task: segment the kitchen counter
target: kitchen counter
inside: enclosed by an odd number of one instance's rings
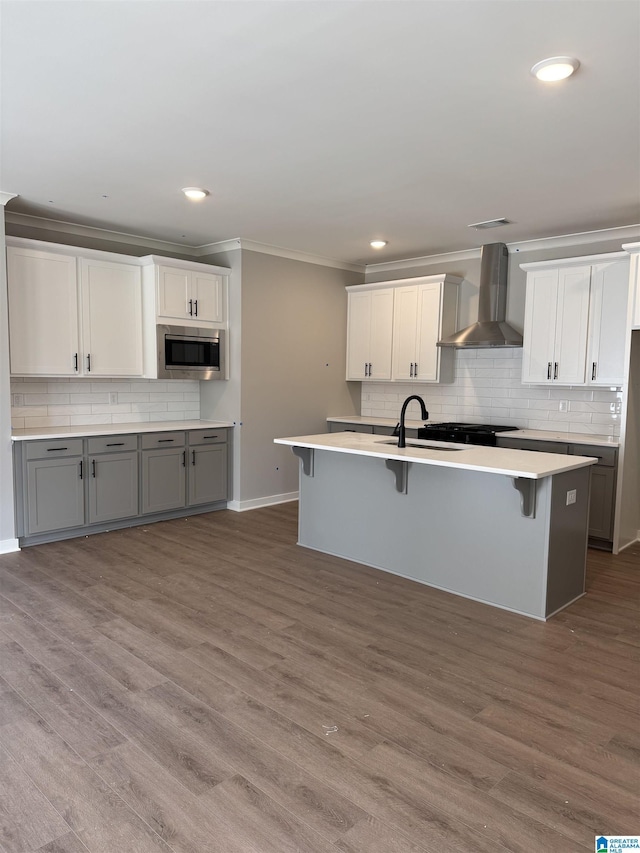
[[[516,429],[514,430],[500,433],[501,436],[546,441],[554,441],[588,445],[618,447],[620,442],[618,438],[599,434],[564,432],[542,430]],[[394,428],[399,421],[399,417],[387,418],[351,415],[353,416],[332,416],[327,418],[327,423],[347,423],[352,424],[388,427]],[[427,421],[406,420],[406,426],[414,429],[422,427],[426,423],[432,424],[441,422],[443,418],[434,418]]]
[[[545,620],[584,594],[589,503],[590,470],[596,458],[501,448],[412,441],[402,450],[380,435],[342,432],[275,439],[277,444],[288,445],[300,460],[299,545],[371,566],[437,588],[538,619]]]
[[[232,422],[204,420],[188,420],[182,421],[141,422],[114,424],[96,424],[58,427],[46,427],[12,430],[11,440],[15,441],[26,441],[44,439],[84,437],[110,435],[135,434],[154,432],[216,428],[229,428],[234,426]]]
[[[592,457],[536,452],[522,450],[410,439],[408,447],[401,449],[396,446],[396,440],[362,433],[333,433],[275,439],[275,443],[318,450],[330,450],[337,453],[367,456],[413,463],[532,479],[540,479],[595,464],[597,460]]]

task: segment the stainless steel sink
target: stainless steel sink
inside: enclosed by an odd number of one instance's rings
[[[406,447],[417,448],[429,450],[435,450],[441,452],[454,452],[466,449],[465,447],[456,447],[448,446],[440,442],[428,442],[426,441],[421,443],[411,442],[406,442]],[[397,440],[384,440],[377,443],[388,445],[395,445],[397,448]]]

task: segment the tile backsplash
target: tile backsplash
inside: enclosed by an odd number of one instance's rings
[[[520,428],[620,436],[621,388],[552,387],[526,385],[521,382],[522,348],[455,350],[455,380],[452,384],[432,385],[404,383],[362,383],[361,415],[394,418],[399,416],[401,404],[408,395],[415,393],[423,397],[432,421],[451,421],[513,425]],[[415,418],[418,412],[410,403],[408,418]]]
[[[12,410],[12,428],[35,428],[47,426],[64,426],[128,423],[200,419],[200,392],[198,380],[173,380],[169,381],[136,379],[126,380],[94,379],[90,380],[25,378],[11,380]]]

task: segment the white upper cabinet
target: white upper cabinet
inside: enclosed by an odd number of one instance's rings
[[[624,260],[611,263],[596,264],[592,268],[589,335],[589,350],[587,364],[587,380],[589,384],[613,386],[621,385],[624,380],[625,334],[629,297],[629,263]]]
[[[391,376],[391,365],[394,293],[392,289],[372,289],[360,291],[356,289],[349,292],[348,299],[347,366],[347,380],[389,380]]]
[[[80,259],[80,266],[83,348],[83,372],[96,376],[143,376],[141,269],[137,266],[98,260]]]
[[[458,282],[452,282],[450,276],[429,276],[419,280],[418,284],[396,287],[394,294],[394,318],[392,379],[400,381],[435,382],[453,380],[453,351],[436,347],[437,341],[456,330]]]
[[[7,250],[9,307],[10,367],[12,375],[27,376],[143,376],[142,328],[141,317],[142,295],[140,268],[133,264],[82,258],[73,255],[20,247],[9,246]]]
[[[629,302],[630,324],[632,329],[640,329],[640,243],[623,244],[623,249],[628,252],[630,257],[629,296]]]
[[[204,326],[211,324],[220,324],[224,322],[223,276],[211,272],[190,268],[182,268],[158,264],[155,271],[157,288],[157,319],[160,323],[164,322],[176,324],[176,320],[185,325]]]
[[[75,258],[53,253],[9,246],[7,250],[7,272],[9,319],[10,368],[12,375],[29,376],[66,376],[77,375],[80,356],[78,314],[77,267]]]
[[[628,288],[628,264],[622,253],[521,265],[527,274],[522,381],[530,384],[571,385],[613,385],[622,383]]]
[[[435,345],[439,339],[453,332],[456,327],[458,285],[462,279],[446,275],[437,275],[347,288],[348,304],[347,380],[432,382],[451,381],[453,377],[453,350],[442,351]]]

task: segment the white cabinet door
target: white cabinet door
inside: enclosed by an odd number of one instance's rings
[[[394,297],[393,290],[373,290],[371,294],[371,327],[369,365],[369,379],[378,380],[391,380],[393,317],[393,305]]]
[[[629,262],[622,261],[595,265],[592,269],[590,318],[589,325],[589,352],[587,364],[587,380],[588,384],[609,386],[623,384],[624,378],[625,337],[628,305],[629,283]]]
[[[420,381],[438,382],[439,378],[439,370],[441,351],[436,345],[440,337],[441,319],[443,310],[442,285],[438,284],[427,284],[419,286],[417,312],[417,331],[416,352],[414,366],[414,378]]]
[[[419,287],[414,287],[399,288],[395,291],[394,300],[393,343],[392,376],[394,380],[412,381],[414,376],[414,368],[417,358],[416,354],[417,346]]]
[[[191,319],[189,312],[189,304],[191,285],[190,272],[172,267],[159,266],[157,271],[158,303],[157,309],[158,319],[179,320]]]
[[[37,250],[7,247],[9,320],[10,368],[13,375],[75,376],[79,353],[77,282],[76,258]]]
[[[558,269],[529,272],[527,278],[524,328],[522,381],[526,383],[539,384],[549,384],[553,383],[555,334],[557,303]]]
[[[347,369],[347,380],[390,380],[391,370],[394,289],[382,289],[361,292],[349,293],[348,300]]]
[[[224,322],[223,293],[223,285],[222,276],[210,273],[165,266],[159,266],[157,272],[157,282],[158,294],[157,313],[159,321],[185,321],[191,325],[205,325]]]
[[[81,278],[83,346],[83,372],[94,376],[143,376],[142,326],[142,291],[140,267],[132,265],[98,260],[81,259]]]
[[[553,380],[559,384],[585,384],[585,378],[591,266],[560,268],[558,279],[558,296],[555,338]]]
[[[199,321],[206,323],[223,323],[222,277],[218,275],[192,271],[191,292],[193,316]]]

